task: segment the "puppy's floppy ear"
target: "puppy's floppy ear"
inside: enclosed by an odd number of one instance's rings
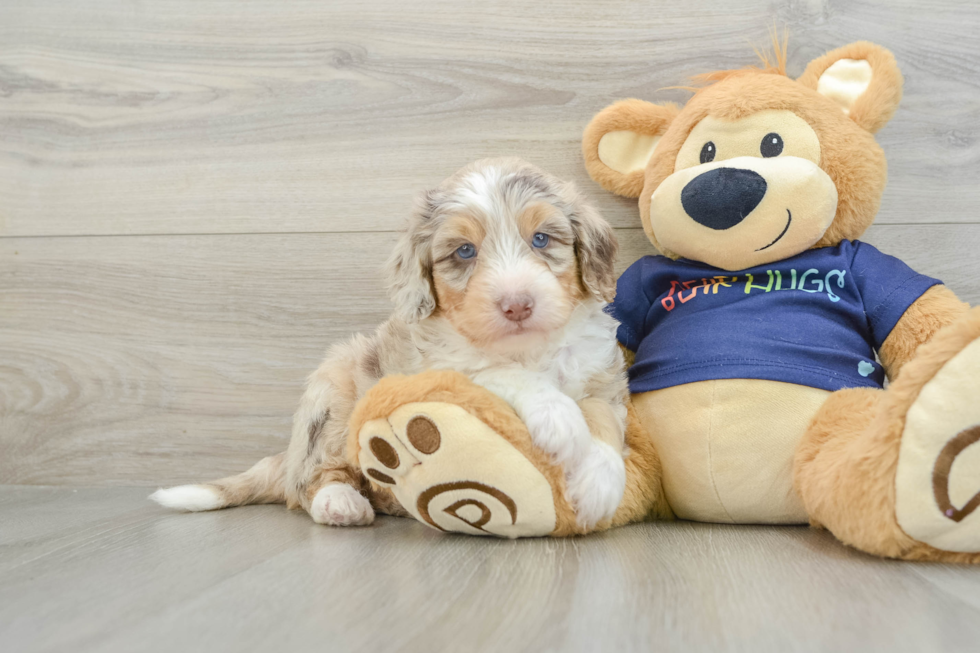
[[[680,110],[673,104],[659,105],[635,99],[628,99],[616,103],[605,108],[593,118],[583,134],[582,148],[587,170],[592,178],[607,190],[622,196],[637,198],[641,193],[644,182],[644,171],[657,143]]]
[[[614,298],[616,293],[616,282],[615,263],[618,250],[618,241],[612,228],[601,216],[597,210],[583,198],[576,194],[572,211],[569,216],[576,238],[575,248],[579,263],[582,281],[586,288],[597,298],[610,303]]]
[[[410,218],[406,231],[401,235],[386,266],[389,294],[395,305],[396,314],[409,323],[416,323],[432,314],[436,307],[436,301],[432,281],[431,239],[435,231],[433,212],[436,201],[436,191],[426,191],[420,196],[415,210]]]
[[[902,96],[903,78],[892,53],[880,46],[867,42],[856,42],[834,50],[810,62],[798,82],[833,100],[850,119],[872,134],[882,128],[892,117]]]

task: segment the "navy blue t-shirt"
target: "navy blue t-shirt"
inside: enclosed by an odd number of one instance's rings
[[[634,263],[619,279],[616,298],[608,310],[620,323],[618,340],[637,355],[629,373],[631,392],[638,393],[704,380],[741,378],[780,381],[833,391],[853,387],[882,387],[885,374],[874,356],[908,307],[939,280],[918,274],[901,261],[859,241],[844,241],[837,246],[810,250],[792,258],[733,273],[689,260],[674,260],[661,256],[646,256]]]

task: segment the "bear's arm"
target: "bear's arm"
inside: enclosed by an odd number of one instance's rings
[[[931,339],[937,331],[955,321],[967,313],[970,305],[959,300],[953,292],[943,285],[936,285],[929,289],[908,308],[885,340],[879,352],[879,356],[889,379],[894,380],[904,364],[913,358],[919,346]]]

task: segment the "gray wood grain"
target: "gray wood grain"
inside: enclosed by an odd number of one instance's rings
[[[636,226],[635,206],[608,195],[587,179],[579,155],[580,132],[598,109],[625,96],[684,102],[686,92],[662,88],[685,83],[692,74],[755,63],[751,44],[766,46],[773,22],[791,30],[790,73],[799,74],[812,57],[854,40],[869,39],[893,49],[907,77],[906,99],[880,138],[891,163],[891,182],[881,211],[880,223],[977,222],[980,168],[980,50],[974,47],[980,4],[959,1],[833,2],[826,0],[750,0],[729,6],[705,0],[674,2],[567,0],[546,3],[379,0],[360,2],[301,0],[289,3],[176,0],[161,6],[124,0],[38,0],[0,5],[0,235],[388,231],[396,226],[418,189],[437,182],[469,160],[494,155],[520,155],[562,176],[579,181],[618,227]]]
[[[977,138],[980,54],[968,45],[980,19],[980,6],[951,2],[848,3],[746,2],[731,10],[705,0],[681,3],[572,0],[547,4],[395,1],[274,3],[176,0],[160,7],[123,0],[4,2],[0,13],[0,482],[74,485],[155,484],[194,480],[241,469],[262,455],[283,449],[302,382],[331,342],[379,323],[390,311],[377,272],[416,193],[472,158],[517,154],[581,184],[620,231],[620,269],[651,249],[638,228],[636,202],[608,195],[586,178],[577,145],[582,126],[609,101],[626,96],[683,101],[684,91],[660,90],[706,69],[752,64],[751,42],[764,45],[773,20],[791,29],[790,73],[826,49],[863,37],[893,48],[907,76],[906,101],[880,137],[891,161],[891,182],[870,240],[947,283],[969,301],[980,300],[975,254],[980,248]]]
[[[284,449],[304,378],[317,366],[328,344],[380,323],[390,311],[378,269],[396,237],[391,233],[329,234],[51,238],[0,239],[0,415],[0,479],[7,483],[66,485],[155,485],[200,480],[243,470],[263,456]],[[967,301],[980,302],[980,273],[975,264],[976,243],[980,243],[980,225],[881,225],[869,231],[869,241],[906,260],[920,271],[941,278]],[[621,229],[620,270],[652,249],[640,229]]]
[[[630,650],[737,651],[975,651],[980,631],[980,568],[886,562],[843,547],[825,532],[801,527],[730,526],[683,523],[641,524],[582,539],[503,541],[439,534],[410,519],[383,518],[368,528],[334,529],[313,524],[306,515],[276,506],[257,506],[212,513],[174,514],[146,504],[143,490],[123,489],[0,488],[1,562],[28,550],[32,552],[0,567],[0,651],[332,651],[607,651]],[[24,518],[31,515],[53,526],[41,532]]]

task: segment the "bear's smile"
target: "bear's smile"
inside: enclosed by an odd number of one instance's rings
[[[758,252],[765,250],[771,247],[781,240],[785,236],[789,229],[792,222],[792,215],[791,210],[787,208],[788,219],[785,227],[781,233],[772,242],[765,246],[754,251]]]

